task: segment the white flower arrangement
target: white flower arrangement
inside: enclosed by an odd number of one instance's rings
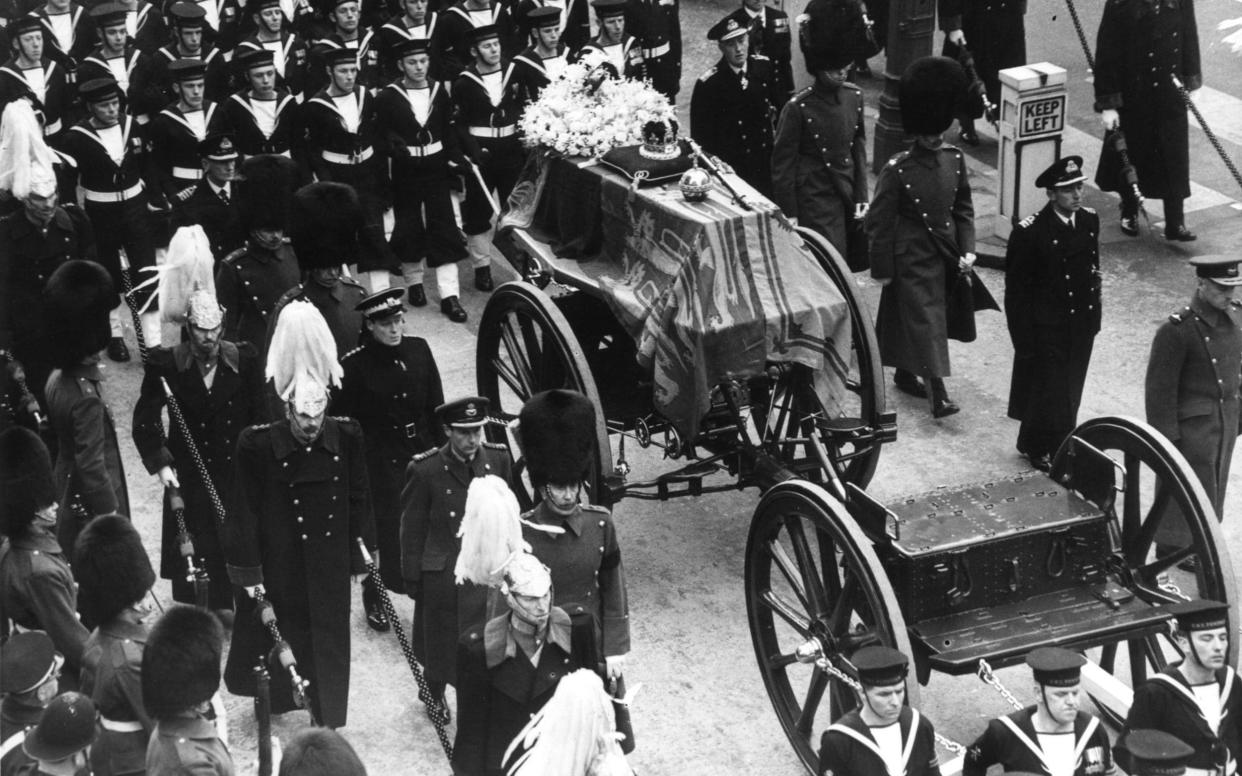
[[[675,112],[666,98],[645,82],[626,79],[607,78],[595,89],[589,78],[593,71],[582,63],[569,66],[543,90],[538,100],[529,106],[519,124],[526,147],[550,149],[563,155],[599,158],[615,147],[642,143],[642,128],[646,122],[672,118]]]

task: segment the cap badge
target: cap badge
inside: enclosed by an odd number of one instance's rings
[[[1071,160],[1066,163],[1065,168],[1065,173],[1075,173],[1079,171],[1079,166],[1073,161]]]

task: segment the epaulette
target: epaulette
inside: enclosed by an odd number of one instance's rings
[[[699,78],[698,81],[702,82],[707,80],[711,77],[716,74],[717,68],[713,66],[702,74]]]
[[[439,449],[438,447],[434,447],[416,454],[412,458],[412,462],[421,462],[433,456]]]
[[[352,427],[356,426],[360,428],[360,424],[358,420],[352,417],[346,416],[327,416],[328,418],[336,421],[342,425]]]
[[[584,511],[592,511],[610,515],[610,511],[606,508],[599,505],[587,503],[580,505]]]
[[[757,54],[751,54],[749,58],[762,61],[770,61],[770,58],[762,54],[755,53]]]
[[[246,247],[242,247],[234,250],[223,259],[223,263],[230,264],[234,263],[242,256],[246,255],[247,251]]]
[[[1035,213],[1030,215],[1024,219],[1017,223],[1017,228],[1027,228],[1031,226],[1034,222],[1038,214],[1039,213]]]
[[[1192,316],[1192,310],[1188,305],[1180,310],[1169,315],[1169,321],[1175,324],[1180,324]]]
[[[849,88],[857,92],[861,93],[862,89],[854,83],[849,82],[845,82],[841,86]]]
[[[360,352],[363,351],[365,346],[360,345],[347,352],[338,359],[343,362],[343,361]]]
[[[352,277],[343,275],[339,278],[341,282],[354,286],[365,291],[365,288],[361,284],[361,283]]]
[[[891,157],[888,163],[888,166],[894,166],[904,161],[909,155],[909,151],[902,151]]]
[[[812,93],[813,89],[809,86],[795,93],[791,99],[795,101],[799,101],[803,99]]]
[[[495,443],[487,441],[483,441],[482,444],[485,447],[496,450],[508,451],[507,445],[500,443]]]

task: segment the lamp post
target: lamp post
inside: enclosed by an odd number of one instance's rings
[[[879,100],[879,116],[874,129],[873,172],[878,172],[891,156],[906,148],[906,135],[902,126],[899,96],[899,84],[902,73],[915,60],[932,54],[936,14],[936,0],[891,0],[884,75],[885,83],[883,92]]]

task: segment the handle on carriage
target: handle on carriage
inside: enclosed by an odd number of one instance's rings
[[[361,537],[357,537],[356,541],[370,581],[377,593],[383,610],[389,621],[393,624],[392,631],[396,636],[403,654],[418,686],[418,697],[428,708],[430,717],[436,730],[436,734],[447,757],[451,760],[453,753],[453,748],[448,736],[446,726],[450,718],[442,697],[433,695],[426,680],[422,666],[415,656],[411,645],[386,588],[379,575],[379,570]]]
[[[271,734],[270,674],[266,666],[261,662],[253,669],[256,685],[256,691],[254,699],[255,718],[257,723],[258,747],[258,776],[271,776],[273,769],[273,758]]]
[[[186,581],[193,586],[196,606],[206,609],[209,603],[209,575],[205,568],[200,568],[195,561],[196,552],[185,518],[185,503],[178,487],[170,484],[166,487],[170,508],[174,517],[177,529],[177,542],[178,552],[186,566]]]
[[[1185,105],[1194,116],[1237,184],[1242,188],[1242,176],[1232,159],[1228,155],[1216,135],[1209,126],[1200,110],[1191,98],[1189,93],[1182,81],[1174,74],[1170,74],[1172,81]]]
[[[706,154],[698,143],[692,138],[686,138],[687,143],[691,149],[694,157],[708,172],[714,176],[729,193],[737,204],[744,209],[749,211],[755,209],[727,179],[717,162]]]
[[[278,665],[289,675],[294,699],[297,706],[310,712],[312,724],[318,724],[308,698],[310,682],[300,675],[297,668],[298,663],[291,647],[281,634],[273,605],[267,598],[261,586],[257,586],[251,594],[258,606],[257,617],[273,642],[273,648],[270,654],[270,661],[274,666]]]

